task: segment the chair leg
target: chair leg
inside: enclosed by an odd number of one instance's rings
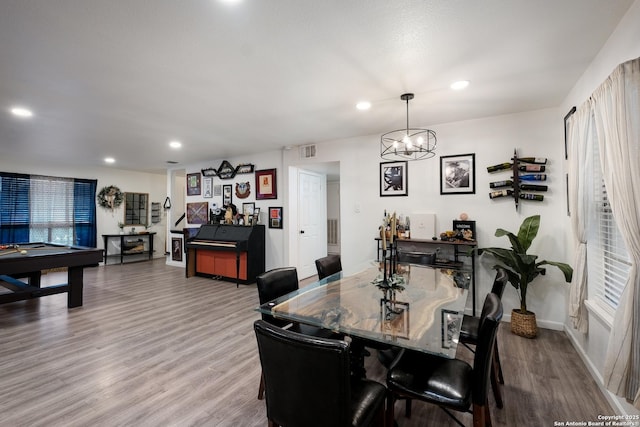
[[[503,401],[501,391],[501,386],[498,379],[499,375],[499,369],[497,365],[497,359],[493,356],[491,363],[492,363],[490,375],[491,385],[494,394],[496,405],[499,409],[503,409]]]
[[[486,402],[485,405],[481,405],[473,404],[473,427],[491,427],[492,425],[488,405]]]
[[[500,384],[504,384],[503,372],[502,371],[500,359],[499,355],[497,339],[496,339],[495,343],[494,354],[494,358],[496,359],[496,363],[498,368],[498,379],[500,383]]]
[[[393,426],[395,421],[394,417],[394,413],[395,397],[393,393],[389,391],[388,393],[387,402],[386,419],[386,423],[387,427],[391,427]]]
[[[264,397],[264,388],[265,390],[264,381],[264,375],[261,373],[259,388],[258,396],[258,400],[262,400]]]

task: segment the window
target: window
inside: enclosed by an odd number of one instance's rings
[[[597,140],[593,142],[593,214],[594,226],[590,228],[592,234],[589,239],[588,248],[590,288],[595,294],[595,298],[611,312],[617,308],[629,274],[631,264],[627,249],[613,215],[601,171]]]
[[[0,173],[0,243],[12,243],[44,241],[68,245],[96,246],[96,227],[95,198],[96,180],[89,180],[18,174]]]

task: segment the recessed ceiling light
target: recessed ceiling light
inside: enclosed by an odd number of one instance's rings
[[[25,118],[29,118],[33,116],[33,112],[30,110],[24,107],[17,106],[11,108],[10,111],[12,114],[18,117]]]
[[[356,104],[356,108],[359,110],[366,110],[370,109],[371,105],[371,103],[367,101],[361,101]]]
[[[182,147],[182,143],[181,142],[176,140],[173,140],[169,142],[169,146],[172,148],[177,149]]]
[[[451,84],[451,89],[456,90],[461,90],[465,88],[469,85],[469,81],[465,80],[460,80],[462,81],[457,81]]]
[[[112,157],[106,157],[104,160],[105,163],[109,163],[110,164],[115,163],[115,159]]]

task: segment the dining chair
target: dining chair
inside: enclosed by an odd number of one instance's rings
[[[340,255],[329,255],[315,260],[315,263],[319,280],[336,273],[342,271],[341,260]]]
[[[457,359],[449,359],[416,351],[404,350],[402,355],[396,360],[387,373],[387,386],[390,394],[387,412],[389,425],[394,422],[394,402],[400,396],[408,399],[406,403],[406,416],[411,417],[411,401],[414,399],[437,405],[441,408],[459,424],[463,425],[451,411],[469,412],[473,414],[473,425],[479,427],[490,426],[491,422],[488,404],[488,385],[493,359],[497,329],[503,313],[502,303],[496,294],[489,293],[485,299],[483,310],[484,314],[480,323],[478,340],[472,366],[467,362]]]
[[[268,423],[270,427],[283,426],[291,427],[362,426],[384,426],[387,391],[384,385],[371,380],[352,378],[350,374],[350,357],[349,344],[342,340],[314,337],[283,329],[258,319],[254,324],[260,358],[266,386],[266,404]]]
[[[476,346],[478,341],[480,321],[481,317],[464,315],[459,338],[459,342],[473,352],[471,345]],[[494,354],[495,369],[492,369],[491,383],[495,398],[497,407],[502,409],[503,405],[501,392],[499,384],[504,384],[501,362],[500,361],[497,336],[496,338]],[[491,293],[495,294],[501,299],[508,280],[508,275],[504,269],[498,267],[494,281],[492,286]]]
[[[259,299],[261,305],[294,291],[299,290],[299,283],[296,267],[282,267],[270,270],[257,276],[256,281],[258,291]],[[267,314],[263,313],[261,318],[265,321],[275,326],[286,328],[308,335],[329,338],[340,338],[340,336],[327,329],[291,322],[283,319],[279,319]],[[258,396],[260,400],[264,397],[264,380],[261,375]]]

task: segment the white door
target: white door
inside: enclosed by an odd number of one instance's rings
[[[305,170],[298,170],[298,250],[298,274],[300,279],[309,277],[316,274],[315,260],[327,254],[326,221],[327,204],[326,199],[326,176]]]

